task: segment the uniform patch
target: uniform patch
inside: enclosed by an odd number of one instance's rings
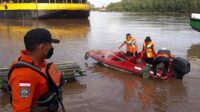
[[[30,94],[30,89],[28,88],[21,88],[20,91],[20,96],[23,98],[27,98]]]
[[[21,87],[30,87],[31,85],[30,81],[26,80],[20,80],[19,85]]]
[[[19,86],[22,87],[30,87],[32,85],[29,83],[19,83]]]

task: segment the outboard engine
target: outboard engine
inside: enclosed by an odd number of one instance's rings
[[[172,67],[174,71],[174,74],[177,79],[182,79],[184,75],[190,72],[190,65],[189,61],[185,59],[180,57],[176,57],[173,61]]]

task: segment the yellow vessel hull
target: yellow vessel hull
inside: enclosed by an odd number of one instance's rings
[[[6,3],[8,4],[4,3],[6,4],[0,4],[0,9],[1,11],[6,10],[88,10],[86,11],[90,10],[90,5],[88,4],[81,4],[65,3]]]
[[[71,3],[6,3],[4,4],[0,4],[0,19],[32,19],[37,18],[41,19],[50,18],[88,18],[90,13],[90,10],[91,8],[89,4],[83,4],[75,3],[77,4]]]

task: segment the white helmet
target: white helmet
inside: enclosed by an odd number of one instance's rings
[[[162,47],[161,50],[167,50],[167,48],[166,47]]]

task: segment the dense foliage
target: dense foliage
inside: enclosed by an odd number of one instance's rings
[[[114,3],[110,3],[107,7],[108,10],[111,11],[120,11],[137,12],[143,11],[148,12],[181,12],[185,13],[190,12],[200,12],[200,0],[123,0],[120,2]]]

